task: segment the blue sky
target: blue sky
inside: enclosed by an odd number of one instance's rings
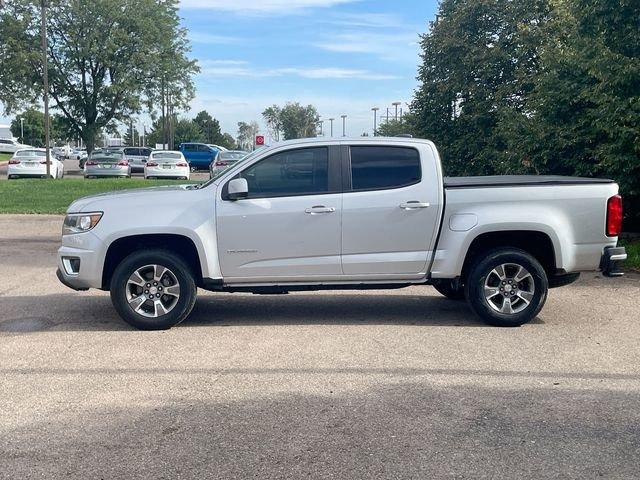
[[[418,35],[425,32],[437,9],[437,0],[371,0],[182,0],[180,12],[193,46],[193,56],[199,60],[202,71],[196,78],[197,92],[190,115],[204,108],[221,121],[224,130],[235,134],[237,121],[261,120],[260,113],[266,106],[293,101],[315,105],[323,119],[347,114],[347,135],[359,135],[373,128],[372,106],[384,109],[395,101],[409,102],[416,84],[415,78],[419,61]],[[337,120],[334,124],[334,134],[342,134]]]
[[[237,121],[261,121],[261,113],[266,106],[293,101],[315,105],[324,120],[335,116],[334,134],[341,135],[340,115],[347,114],[347,134],[356,136],[373,129],[372,106],[379,106],[383,112],[393,101],[409,102],[416,85],[416,76],[419,59],[418,35],[426,31],[437,10],[437,0],[180,0],[180,14],[192,44],[192,57],[198,59],[202,72],[195,77],[197,92],[190,111],[183,116],[192,116],[203,108],[220,120],[224,131],[237,135]],[[0,118],[0,123],[9,123],[7,118]]]

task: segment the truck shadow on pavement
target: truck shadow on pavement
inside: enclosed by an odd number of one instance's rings
[[[299,294],[268,296],[233,294],[201,295],[190,317],[178,327],[214,327],[248,325],[407,325],[449,327],[487,327],[469,309],[465,303],[448,300],[442,297],[428,295],[324,294]],[[0,317],[0,332],[29,332],[49,330],[133,330],[118,317],[107,295],[92,295],[56,294],[38,297],[30,296],[3,296]],[[532,323],[544,323],[537,317]]]
[[[637,478],[640,431],[638,426],[640,402],[636,394],[595,388],[576,390],[545,386],[433,385],[428,378],[400,382],[396,379],[379,386],[370,385],[352,389],[338,377],[320,378],[310,389],[301,377],[236,377],[219,386],[210,377],[189,375],[182,384],[180,375],[171,378],[178,390],[148,391],[133,377],[101,378],[106,398],[97,395],[71,400],[71,411],[56,411],[2,430],[7,441],[0,476],[23,478],[388,478],[404,479],[421,478]],[[254,398],[228,396],[237,384],[250,387]],[[109,400],[115,393],[129,398],[123,407]],[[191,400],[184,394],[195,385],[204,388]],[[272,391],[275,383],[287,391],[279,394]],[[75,385],[80,379],[67,379]]]

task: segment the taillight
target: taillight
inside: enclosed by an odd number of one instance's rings
[[[120,166],[128,166],[128,161],[126,160],[122,160],[120,161],[119,161],[117,165]]]
[[[94,166],[98,165],[98,163],[94,161],[86,161],[85,164],[85,166]]]
[[[607,206],[606,235],[612,237],[618,236],[621,232],[623,213],[622,202],[622,198],[620,195],[616,195],[608,199]]]
[[[216,161],[215,166],[220,166],[218,167],[227,166],[230,164],[226,161]]]
[[[21,163],[20,160],[14,159],[13,158],[9,160],[8,164],[11,165],[16,165]]]
[[[180,162],[176,164],[176,166],[181,167],[188,167],[188,163],[184,162]]]
[[[149,167],[154,167],[158,166],[158,163],[152,162],[148,162],[145,164]]]

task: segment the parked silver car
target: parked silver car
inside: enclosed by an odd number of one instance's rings
[[[131,168],[122,151],[106,151],[102,150],[97,152],[92,152],[84,165],[84,178],[110,177],[131,177]]]
[[[126,159],[130,165],[132,173],[143,172],[145,168],[145,165],[150,155],[153,150],[147,147],[125,147],[123,151]]]
[[[232,150],[228,151],[219,151],[218,153],[210,165],[210,178],[216,177],[240,160],[247,156],[249,152],[238,150]]]

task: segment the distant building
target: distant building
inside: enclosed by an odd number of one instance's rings
[[[0,138],[3,139],[12,139],[14,138],[10,130],[10,126],[6,125],[0,124]]]

